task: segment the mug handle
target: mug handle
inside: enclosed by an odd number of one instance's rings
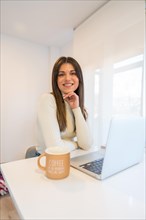
[[[37,163],[39,168],[45,171],[46,167],[41,165],[41,158],[45,156],[46,158],[46,154],[44,153],[42,153],[38,158]]]

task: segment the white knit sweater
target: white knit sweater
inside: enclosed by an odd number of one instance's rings
[[[89,149],[90,148],[92,143],[92,139],[87,122],[85,120],[81,111],[80,107],[73,109],[70,108],[69,104],[65,101],[67,120],[67,127],[65,131],[61,133],[59,127],[58,122],[56,116],[56,104],[55,99],[53,95],[48,93],[44,93],[40,98],[38,105],[37,131],[38,145],[37,149],[39,153],[42,153],[46,148],[56,146],[68,146],[70,150],[70,151],[74,150],[79,147],[85,150]]]

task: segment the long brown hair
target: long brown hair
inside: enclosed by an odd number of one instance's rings
[[[79,85],[75,92],[79,97],[79,105],[81,109],[83,115],[86,121],[87,115],[87,113],[84,107],[84,87],[83,76],[81,68],[79,64],[74,58],[70,57],[66,57],[62,56],[55,62],[52,72],[52,86],[53,94],[55,98],[57,107],[57,113],[56,111],[57,116],[58,124],[59,122],[60,131],[64,131],[66,128],[66,110],[64,101],[60,90],[57,83],[58,75],[61,65],[65,63],[71,63],[74,68],[76,72],[77,76],[79,80]]]

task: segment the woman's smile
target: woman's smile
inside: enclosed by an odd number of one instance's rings
[[[59,88],[62,93],[68,93],[73,92],[78,88],[79,84],[79,80],[77,76],[76,72],[73,66],[69,63],[65,63],[64,65],[63,63],[59,70],[57,83]]]

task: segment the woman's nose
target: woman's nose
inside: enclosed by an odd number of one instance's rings
[[[66,73],[65,78],[66,80],[70,80],[71,78],[70,74],[68,73]]]

